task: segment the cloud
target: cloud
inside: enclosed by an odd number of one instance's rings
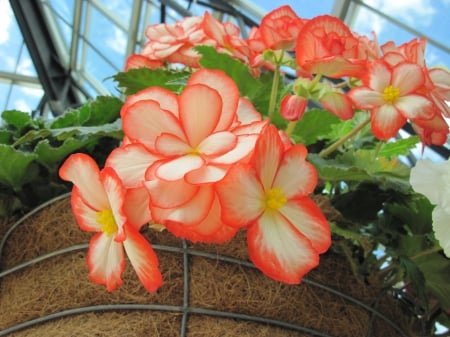
[[[405,23],[415,28],[419,25],[422,27],[430,26],[437,11],[435,7],[433,7],[434,2],[430,0],[414,0],[402,1],[398,0],[394,1],[390,0],[366,0],[365,2],[370,6],[379,10],[388,15]],[[387,21],[371,11],[362,7],[360,8],[354,30],[360,33],[367,33],[371,31],[375,31],[379,35],[384,29],[385,24]]]
[[[8,0],[0,0],[0,44],[2,44],[6,43],[9,39],[10,33],[9,31],[12,23],[13,15],[12,11],[9,4]]]
[[[127,40],[128,42],[127,36],[122,30],[115,26],[114,25],[112,32],[113,32],[112,36],[109,36],[106,40],[106,45],[114,51],[120,54],[124,54],[126,52]]]

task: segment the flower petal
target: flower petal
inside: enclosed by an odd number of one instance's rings
[[[161,157],[150,152],[144,145],[137,143],[133,143],[115,149],[111,152],[106,161],[105,167],[113,167],[125,186],[130,187],[136,187],[142,184],[145,178],[145,173],[148,168],[158,160],[162,158]]]
[[[379,139],[383,140],[387,140],[393,137],[397,134],[399,130],[407,121],[405,117],[401,114],[398,111],[392,104],[385,104],[376,109],[372,113],[372,131],[375,136]]]
[[[245,134],[237,136],[237,142],[234,148],[227,152],[222,155],[216,156],[218,157],[211,158],[211,162],[218,164],[233,164],[242,160],[249,157],[252,153],[255,147],[255,144],[260,135],[257,134]]]
[[[399,88],[401,97],[413,92],[420,88],[425,82],[425,78],[424,73],[422,69],[418,64],[406,63],[402,63],[397,66],[393,68],[392,75],[392,84],[394,88]]]
[[[273,187],[280,187],[283,191],[288,199],[301,196],[304,196],[312,193],[317,184],[318,176],[314,166],[307,162],[306,161],[307,150],[304,146],[297,144],[286,150],[279,168],[277,175],[273,184]]]
[[[248,228],[247,237],[249,253],[251,259],[256,266],[266,275],[276,280],[291,284],[295,284],[300,283],[303,276],[313,268],[317,266],[319,262],[319,256],[312,246],[309,240],[298,231],[284,218],[277,212],[265,212],[263,216],[255,223]]]
[[[193,154],[188,154],[168,161],[162,164],[157,168],[155,173],[158,178],[168,181],[174,181],[183,178],[187,173],[197,169],[204,165],[204,160],[200,156]]]
[[[228,131],[223,131],[221,132],[217,132],[210,135],[205,138],[201,142],[198,146],[198,151],[202,154],[209,156],[216,156],[224,154],[235,148],[238,140],[236,135]]]
[[[97,163],[88,155],[80,153],[76,153],[69,156],[60,168],[59,173],[61,179],[72,182],[78,189],[80,195],[90,207],[99,210],[101,210],[109,207],[109,202],[99,177],[99,169]]]
[[[151,198],[151,202],[153,206],[160,208],[172,208],[180,206],[186,203],[190,200],[197,194],[199,187],[188,183],[183,179],[172,181],[165,181],[157,179],[153,179],[155,180],[146,181],[145,186],[150,194]]]
[[[301,233],[310,241],[313,248],[319,253],[323,253],[328,250],[331,244],[331,232],[327,220],[317,205],[308,197],[305,197],[300,199],[290,200],[278,211]]]
[[[178,117],[178,98],[176,94],[166,89],[159,87],[154,86],[142,90],[133,95],[128,96],[121,110],[121,116],[123,117],[127,112],[128,107],[139,101],[144,101],[151,100],[159,103],[161,109],[168,111],[174,115],[174,116]]]
[[[89,277],[94,283],[106,285],[108,291],[110,292],[114,290],[123,283],[121,276],[125,267],[125,262],[122,243],[119,243],[113,240],[113,236],[108,236],[103,233],[98,233],[90,241],[87,259],[87,263],[89,271]]]
[[[398,98],[395,103],[396,108],[402,113],[404,117],[411,119],[419,118],[420,119],[431,119],[434,115],[434,111],[432,102],[424,96],[418,95],[406,95]]]
[[[361,109],[371,109],[383,105],[385,102],[380,92],[376,91],[366,87],[358,87],[353,89],[348,93],[348,97],[351,99],[355,106]]]
[[[236,112],[239,100],[239,91],[235,82],[222,71],[209,69],[200,69],[191,76],[188,81],[188,85],[200,83],[216,90],[221,97],[222,105],[222,109],[218,123],[214,131],[221,131],[229,128],[236,117]]]
[[[445,190],[441,187],[446,185],[445,178],[450,170],[450,161],[446,161],[441,163],[437,163],[433,162],[429,159],[419,159],[411,170],[410,177],[410,183],[415,191],[424,195],[428,198],[431,203],[436,204],[441,204],[446,202],[446,195]]]
[[[188,183],[196,185],[199,184],[211,183],[216,182],[222,179],[225,175],[229,167],[225,165],[220,165],[208,164],[210,165],[205,165],[198,169],[190,172],[185,175],[185,179]]]
[[[155,148],[157,152],[165,156],[177,156],[189,153],[193,148],[188,144],[187,144],[185,140],[178,137],[172,134],[163,133],[157,137],[155,144]]]
[[[232,167],[223,180],[222,180],[215,185],[222,207],[222,220],[228,225],[238,227],[245,226],[259,216],[263,211],[263,204],[264,192],[260,182],[257,179],[254,172],[250,166],[241,165],[237,165]]]
[[[450,227],[448,223],[448,219],[450,218],[450,213],[445,209],[439,206],[437,206],[432,213],[433,225],[433,229],[436,237],[440,245],[443,249],[446,256],[450,258]]]
[[[341,93],[335,92],[329,92],[322,97],[320,101],[324,108],[328,110],[337,116],[341,119],[346,120],[350,119],[354,116],[354,112],[351,100],[345,95]]]
[[[103,185],[109,201],[109,205],[108,209],[111,209],[115,222],[117,226],[117,231],[115,239],[117,241],[123,241],[125,238],[125,234],[123,228],[124,225],[127,220],[126,216],[123,210],[123,206],[125,201],[125,196],[126,190],[117,174],[112,167],[107,167],[102,170],[100,174],[100,178]]]
[[[186,86],[180,97],[180,120],[187,137],[190,145],[195,148],[199,145],[201,141],[211,134],[215,129],[219,120],[222,109],[222,99],[216,90],[201,84]]]
[[[274,179],[278,170],[278,166],[281,161],[283,153],[283,144],[279,135],[278,131],[274,125],[268,125],[263,131],[256,143],[253,158],[254,165],[257,173],[265,190],[272,188]]]
[[[123,207],[124,214],[126,215],[127,221],[128,224],[139,230],[143,225],[148,224],[151,220],[151,215],[149,206],[150,200],[149,194],[147,190],[144,186],[139,187],[127,189]]]
[[[79,226],[83,231],[92,232],[97,232],[101,231],[101,226],[97,220],[97,214],[98,210],[91,208],[84,200],[81,196],[78,188],[75,186],[72,191],[71,198],[71,205],[73,213],[77,222]]]
[[[172,222],[177,222],[185,226],[193,226],[197,225],[202,221],[203,221],[208,214],[214,199],[214,191],[210,185],[202,185],[199,189],[195,196],[190,199],[187,203],[177,207],[164,209],[156,207],[151,204],[151,210],[154,221],[164,225],[169,224]]]
[[[127,238],[124,242],[124,246],[126,253],[142,284],[143,284],[147,291],[152,292],[156,291],[163,283],[162,275],[158,268],[159,263],[156,255],[150,244],[138,231],[138,230],[130,226],[126,226],[126,232]]]
[[[128,106],[126,109],[122,108],[122,116],[123,128],[125,135],[131,139],[141,143],[151,150],[155,149],[155,142],[158,136],[162,133],[170,133],[182,139],[185,137],[183,131],[180,126],[178,120],[174,114],[167,110],[162,109],[160,103],[152,100],[142,100]]]

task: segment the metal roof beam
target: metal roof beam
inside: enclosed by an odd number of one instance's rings
[[[67,107],[79,105],[81,102],[76,88],[73,84],[69,71],[62,66],[63,62],[59,59],[56,44],[52,37],[52,33],[47,24],[42,5],[39,1],[19,0],[9,0],[12,8],[33,62],[38,76],[46,95],[46,99],[54,115],[60,115]]]

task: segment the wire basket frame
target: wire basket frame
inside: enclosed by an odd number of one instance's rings
[[[5,336],[12,333],[57,319],[77,315],[88,313],[113,311],[117,312],[124,311],[155,311],[177,313],[181,315],[180,337],[188,337],[188,320],[191,315],[204,315],[221,318],[226,318],[274,326],[318,337],[340,337],[286,321],[236,312],[211,309],[190,305],[190,259],[196,256],[217,261],[235,264],[248,268],[257,268],[250,262],[245,260],[219,254],[212,253],[190,248],[184,239],[181,246],[151,244],[155,251],[175,253],[182,256],[183,274],[183,296],[182,305],[123,303],[92,305],[73,308],[56,312],[7,327],[0,331],[0,336]],[[89,247],[87,243],[79,244],[52,251],[6,269],[2,268],[2,259],[7,241],[14,231],[33,215],[51,205],[70,196],[70,192],[44,203],[28,213],[11,225],[0,242],[0,286],[4,277],[11,275],[39,263],[63,255],[84,251]],[[366,310],[370,316],[366,337],[373,336],[373,327],[375,319],[380,319],[391,327],[401,336],[408,336],[399,325],[377,310],[377,302],[369,305],[343,292],[305,277],[302,282],[311,286],[331,293]]]

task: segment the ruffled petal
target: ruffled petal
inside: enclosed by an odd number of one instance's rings
[[[355,106],[361,109],[371,109],[383,105],[385,102],[380,92],[376,91],[366,87],[359,87],[351,90],[348,94],[348,96],[352,101]]]
[[[125,234],[123,228],[124,225],[127,220],[126,216],[123,210],[123,206],[125,201],[126,190],[117,174],[111,167],[107,167],[102,170],[100,174],[100,178],[103,185],[109,201],[110,206],[107,208],[111,209],[115,222],[117,226],[117,231],[115,239],[117,241],[123,241],[125,238]]]
[[[133,95],[128,96],[121,110],[121,114],[122,118],[127,112],[128,107],[139,101],[146,101],[151,100],[159,103],[161,109],[168,111],[175,116],[178,117],[178,96],[174,93],[166,89],[159,87],[154,86],[142,90]]]
[[[159,263],[156,255],[150,244],[135,228],[126,226],[126,232],[127,238],[124,242],[124,247],[127,255],[139,279],[147,291],[152,292],[156,291],[163,283],[162,275],[158,268]]]
[[[164,181],[157,179],[153,179],[155,180],[146,181],[145,186],[150,194],[151,198],[151,202],[153,206],[160,208],[174,208],[183,205],[189,201],[197,194],[199,187],[188,183],[183,179],[172,181]]]
[[[331,232],[327,220],[317,205],[312,200],[307,197],[299,199],[289,200],[283,207],[279,209],[280,213],[301,233],[310,241],[313,248],[319,253],[323,253],[328,250],[331,244]]]
[[[420,88],[424,84],[425,80],[424,73],[422,69],[418,64],[406,63],[402,63],[393,68],[392,75],[392,85],[400,90],[400,95],[403,96],[413,92]]]
[[[247,236],[249,255],[254,264],[266,275],[276,280],[291,284],[296,284],[300,283],[304,275],[319,264],[319,256],[312,246],[309,240],[304,236],[291,224],[277,212],[265,212],[263,216],[256,222],[248,228]]]
[[[215,164],[233,164],[242,160],[250,156],[255,148],[255,144],[260,135],[257,134],[248,134],[244,135],[239,135],[237,138],[237,142],[234,147],[229,151],[223,154],[213,158],[211,158],[211,162]]]
[[[411,119],[419,118],[420,119],[429,119],[434,116],[434,112],[433,103],[428,99],[424,96],[418,95],[409,95],[400,97],[395,101],[395,105],[398,110],[402,113],[404,117]]]
[[[208,214],[214,199],[214,191],[210,185],[201,185],[195,196],[186,203],[177,207],[164,209],[156,207],[151,203],[151,210],[154,221],[163,225],[172,222],[177,222],[185,226],[195,226],[205,219]]]
[[[178,120],[174,114],[167,110],[162,109],[160,103],[152,100],[143,100],[128,106],[126,109],[122,108],[122,115],[123,129],[126,136],[133,140],[141,143],[151,150],[154,150],[157,137],[162,133],[170,133],[182,139],[185,137],[183,131],[180,126]]]
[[[101,231],[101,226],[97,220],[97,214],[98,210],[91,208],[84,200],[80,195],[80,193],[77,187],[74,187],[72,191],[71,198],[71,205],[73,213],[78,224],[81,229],[88,232],[97,232]]]
[[[193,154],[187,154],[189,155],[182,156],[166,162],[160,165],[156,169],[155,173],[158,178],[168,181],[174,181],[183,178],[187,173],[197,169],[204,165],[204,159],[197,155]]]
[[[254,172],[250,166],[236,165],[230,169],[225,178],[215,185],[222,207],[222,220],[228,225],[238,227],[245,226],[263,213],[263,205],[264,191],[261,184],[257,179]]]
[[[122,282],[121,276],[125,267],[125,262],[122,244],[113,240],[113,236],[108,236],[103,233],[98,233],[90,241],[87,259],[87,263],[89,271],[89,277],[94,283],[106,285],[107,290],[111,292],[124,283]]]
[[[287,199],[296,197],[305,196],[312,193],[317,184],[318,176],[314,166],[307,162],[306,161],[307,149],[303,146],[299,144],[291,147],[285,152],[273,185],[275,187],[280,187],[285,194]]]
[[[235,119],[236,117],[236,112],[239,100],[239,91],[235,82],[221,70],[204,69],[200,69],[191,76],[188,81],[188,85],[200,83],[216,90],[221,97],[222,105],[222,110],[220,115],[220,119],[214,131],[218,131],[227,130]]]
[[[180,120],[185,132],[191,147],[196,148],[200,143],[203,140],[212,133],[215,129],[219,120],[222,109],[222,99],[216,90],[201,84],[187,86],[180,96]]]
[[[182,139],[172,134],[164,133],[157,137],[155,144],[155,148],[157,152],[165,156],[177,156],[189,153],[193,148]]]
[[[283,153],[283,144],[280,138],[278,131],[274,125],[268,125],[263,131],[256,143],[253,159],[256,171],[265,190],[269,190],[273,186],[273,182],[278,170],[278,166],[281,161]]]
[[[141,185],[145,178],[145,173],[148,168],[158,160],[162,158],[161,157],[147,150],[147,149],[144,145],[137,143],[133,143],[115,149],[111,152],[106,161],[105,167],[113,167],[125,186],[132,188]]]
[[[214,133],[208,136],[203,140],[201,142],[198,146],[198,151],[202,154],[209,156],[218,156],[226,153],[236,147],[238,140],[237,136],[232,133],[228,131],[224,131],[220,132]]]
[[[391,104],[384,104],[377,109],[372,112],[372,131],[375,136],[379,139],[383,140],[387,140],[393,137],[397,134],[399,130],[407,121],[405,117],[397,111],[397,109]]]
[[[88,155],[80,153],[76,153],[69,156],[60,168],[59,173],[61,179],[72,182],[78,189],[80,195],[90,207],[100,210],[109,207],[109,202],[99,177],[99,169],[97,163]]]
[[[143,225],[148,224],[151,220],[151,215],[149,206],[150,200],[149,194],[147,190],[144,186],[139,187],[127,189],[126,194],[125,201],[123,207],[124,214],[126,215],[127,221],[128,224],[139,230]]]
[[[222,179],[225,175],[229,168],[229,166],[223,165],[218,165],[211,164],[200,167],[202,168],[192,171],[186,174],[185,177],[186,182],[193,184],[202,184],[213,183],[218,181]]]

